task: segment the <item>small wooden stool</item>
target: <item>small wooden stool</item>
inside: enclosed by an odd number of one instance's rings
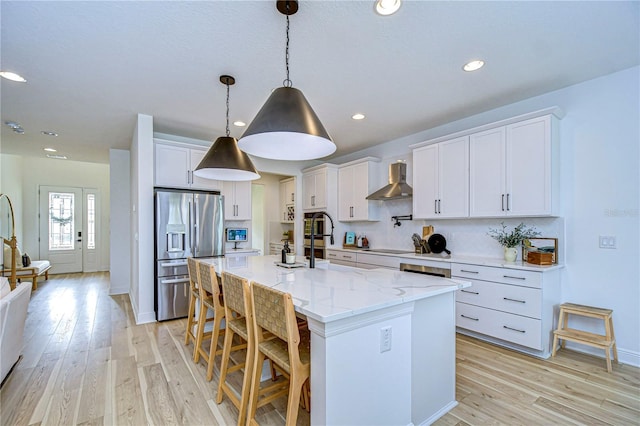
[[[554,338],[552,352],[552,357],[555,356],[558,340],[562,338],[561,347],[564,348],[567,340],[588,345],[605,350],[608,373],[612,371],[610,354],[610,350],[613,349],[614,361],[618,363],[618,358],[612,319],[613,310],[568,303],[563,303],[560,307],[558,327],[554,332]],[[604,321],[605,335],[601,335],[594,333],[568,328],[568,314],[601,319]]]

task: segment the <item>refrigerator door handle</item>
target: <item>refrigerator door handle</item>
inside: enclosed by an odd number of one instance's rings
[[[174,279],[164,279],[160,281],[160,284],[174,284],[187,283],[189,282],[189,278],[178,278]]]
[[[195,233],[194,242],[194,248],[193,252],[195,257],[197,252],[199,256],[199,233],[200,221],[199,210],[200,212],[199,205],[199,201],[197,195],[194,198],[194,235]]]

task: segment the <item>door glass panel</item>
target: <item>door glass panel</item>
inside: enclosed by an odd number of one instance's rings
[[[91,250],[95,250],[95,194],[88,194],[87,197],[87,249]]]
[[[74,193],[49,192],[49,250],[65,250],[74,249],[73,237],[74,235]]]

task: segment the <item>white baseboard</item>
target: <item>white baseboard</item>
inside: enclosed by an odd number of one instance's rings
[[[137,307],[133,302],[129,305],[131,305],[135,320],[137,326],[138,325],[148,323],[156,322],[155,312],[143,312],[141,313],[137,312]],[[130,300],[133,300],[130,295]]]
[[[443,416],[459,404],[458,403],[455,399],[435,413],[432,416],[420,423],[420,426],[425,426],[430,425]]]
[[[640,353],[624,349],[619,348],[617,349],[618,355],[618,359],[619,363],[633,366],[640,367]],[[605,355],[604,350],[599,349],[588,346],[575,343],[571,342],[566,342],[566,348],[574,351],[591,355],[604,359],[605,359]]]

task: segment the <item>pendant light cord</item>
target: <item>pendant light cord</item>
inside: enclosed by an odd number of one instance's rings
[[[228,83],[226,85],[227,89],[226,104],[226,136],[228,137],[230,136],[229,121],[229,93],[230,87]]]
[[[288,87],[292,87],[292,82],[289,77],[289,44],[290,40],[289,33],[290,26],[289,13],[286,16],[286,48],[285,52],[286,72],[286,78],[283,82],[283,86]],[[289,10],[289,4],[287,1],[287,10]]]

